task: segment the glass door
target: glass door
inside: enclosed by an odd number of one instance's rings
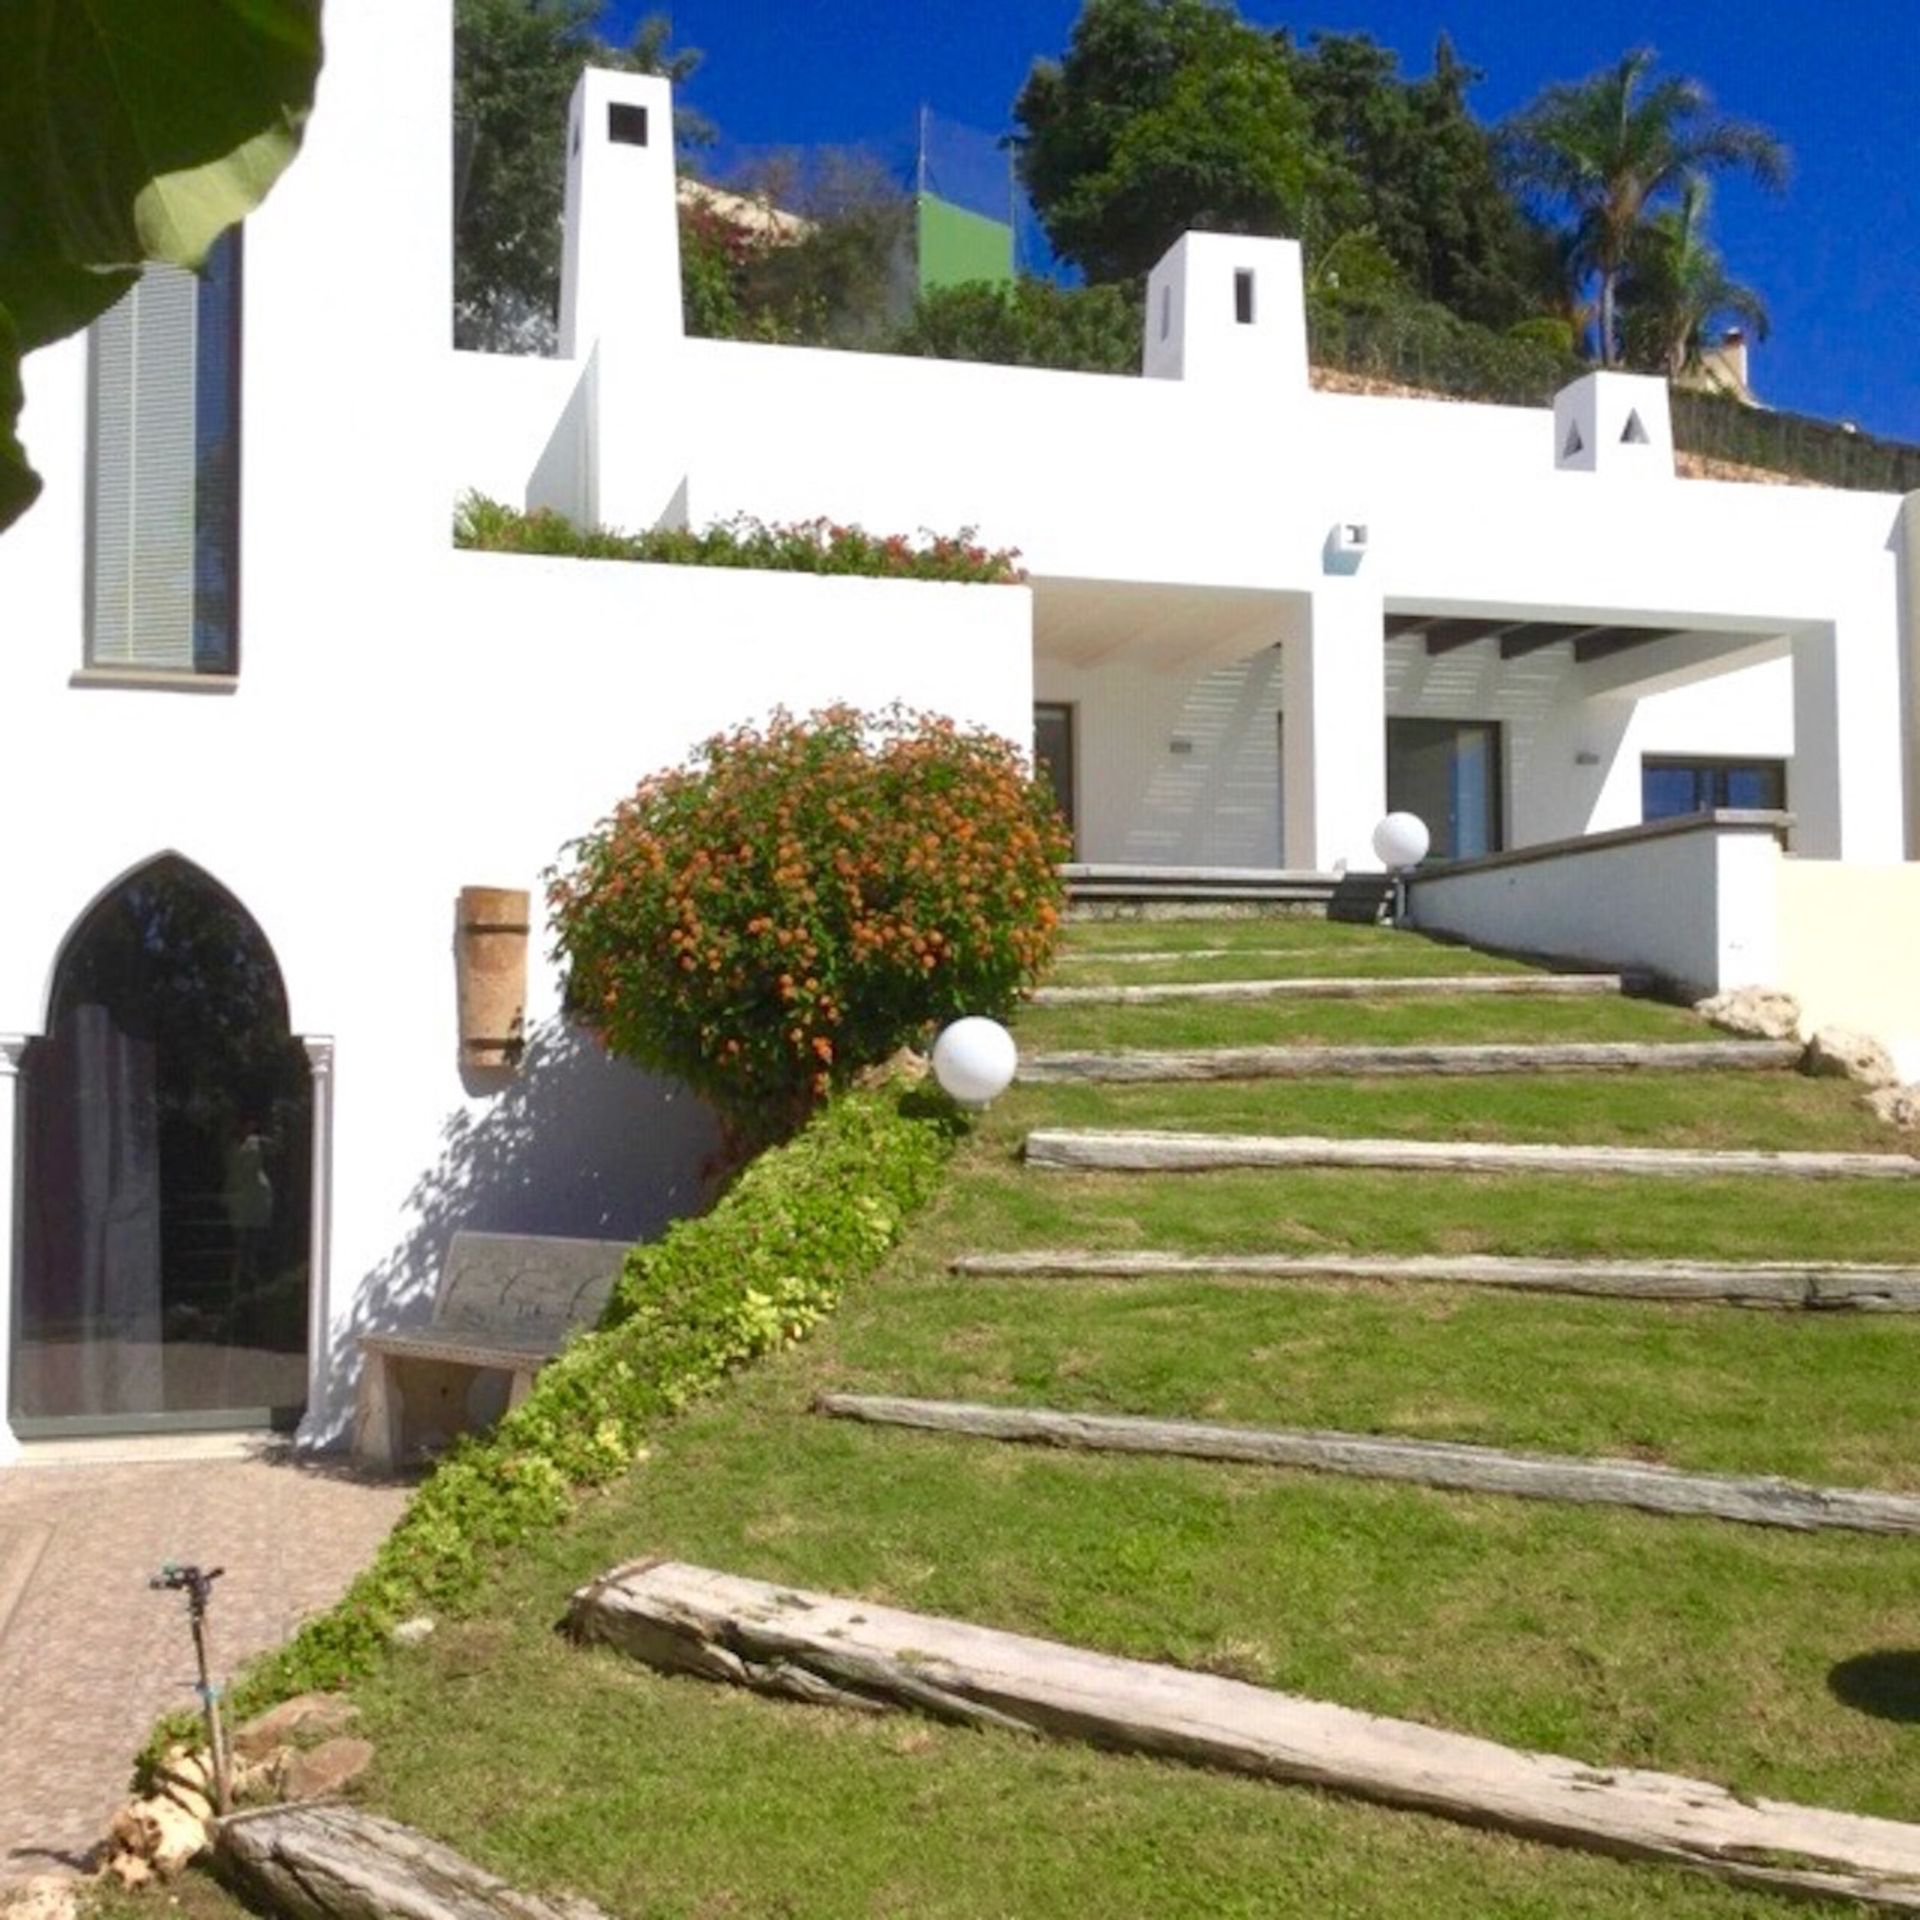
[[[20,1435],[293,1424],[306,1398],[311,1082],[304,1051],[290,1034],[281,977],[264,935],[231,895],[187,862],[170,857],[143,868],[94,907],[71,938],[58,966],[50,1030],[25,1055],[22,1255],[10,1413]]]
[[[1387,721],[1387,794],[1389,810],[1412,812],[1428,826],[1432,859],[1468,859],[1502,849],[1502,731],[1498,723],[1394,718]]]
[[[1034,709],[1034,757],[1037,774],[1049,784],[1062,817],[1076,838],[1074,707],[1067,703],[1037,703]]]

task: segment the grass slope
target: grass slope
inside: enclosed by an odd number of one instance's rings
[[[830,1386],[1442,1435],[1865,1484],[1920,1486],[1915,1320],[1574,1301],[1360,1285],[955,1280],[955,1252],[1054,1245],[1906,1258],[1916,1250],[1914,1195],[1861,1183],[1675,1183],[1319,1173],[1136,1177],[1027,1175],[1014,1150],[1035,1121],[1776,1145],[1900,1145],[1864,1120],[1852,1093],[1790,1076],[1025,1090],[1005,1101],[962,1151],[939,1202],[809,1346],[781,1353],[659,1433],[652,1459],[500,1570],[483,1614],[390,1661],[358,1693],[380,1751],[371,1797],[525,1885],[566,1887],[630,1916],[1077,1916],[1776,1916],[1805,1909],[1655,1868],[1591,1859],[1323,1797],[1084,1750],[761,1700],[569,1650],[552,1631],[568,1591],[614,1562],[654,1553],[1185,1664],[1604,1763],[1666,1766],[1763,1792],[1911,1818],[1920,1813],[1914,1610],[1920,1542],[1775,1532],[1198,1463],[1057,1454],[838,1425],[809,1412]],[[1030,1015],[1022,1044],[1173,1044],[1197,1040],[1684,1037],[1700,1027],[1675,1009],[1612,1001],[1472,1006],[1465,1002],[1312,1008],[1092,1009]],[[1300,921],[1076,927],[1075,951],[1286,942],[1327,972],[1392,951],[1397,936]]]

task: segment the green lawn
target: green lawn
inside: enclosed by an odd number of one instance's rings
[[[1096,1127],[1449,1140],[1561,1142],[1714,1148],[1748,1147],[1902,1152],[1912,1141],[1884,1126],[1849,1082],[1811,1081],[1790,1072],[1693,1072],[1511,1075],[1231,1082],[1037,1085],[1023,1088],[1006,1102],[995,1127]]]
[[[1344,965],[1370,957],[1393,956],[1404,969],[1413,972],[1418,955],[1448,956],[1460,972],[1503,968],[1510,964],[1461,945],[1422,934],[1369,925],[1342,924],[1302,915],[1171,921],[1135,920],[1069,920],[1062,947],[1063,963],[1073,963],[1103,954],[1228,949],[1250,953],[1277,952],[1321,956]]]
[[[1383,996],[1377,999],[1335,1000],[1176,1001],[1122,1006],[1102,1004],[1035,1007],[1024,1010],[1017,1025],[1022,1048],[1031,1051],[1083,1048],[1341,1044],[1424,1044],[1503,1042],[1712,1040],[1725,1037],[1688,1012],[1649,1000],[1621,997]]]
[[[1760,1792],[1910,1818],[1920,1811],[1920,1706],[1859,1692],[1849,1662],[1920,1649],[1920,1541],[1783,1532],[1194,1462],[1077,1455],[851,1426],[810,1411],[829,1387],[1441,1436],[1863,1485],[1920,1488],[1920,1317],[1744,1311],[1363,1284],[954,1278],[956,1253],[1046,1246],[1913,1259],[1920,1195],[1891,1184],[1413,1176],[1332,1171],[1143,1177],[1027,1173],[1016,1155],[1034,1124],[1899,1149],[1848,1088],[1791,1075],[1692,1074],[1017,1090],[962,1147],[946,1189],[886,1267],[814,1335],[663,1430],[650,1460],[500,1572],[482,1614],[393,1659],[359,1694],[380,1753],[370,1798],[526,1885],[568,1887],[621,1916],[909,1917],[1334,1916],[1775,1916],[1804,1909],[1693,1877],[1543,1848],[1324,1796],[1075,1748],[774,1702],[569,1649],[552,1630],[570,1590],[615,1562],[656,1554],[1197,1667],[1606,1764],[1666,1766]],[[1362,1040],[1685,1038],[1707,1031],[1689,1014],[1641,1001],[1456,1001],[1035,1010],[1019,1023],[1022,1047]],[[1072,950],[1288,946],[1325,971],[1375,966],[1408,935],[1275,920],[1075,926]]]

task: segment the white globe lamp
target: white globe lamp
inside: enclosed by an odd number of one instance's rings
[[[933,1072],[941,1088],[961,1106],[982,1109],[1007,1089],[1014,1077],[1018,1061],[1017,1046],[1008,1030],[993,1019],[969,1015],[949,1025],[937,1036],[932,1055]]]
[[[1372,834],[1372,846],[1376,856],[1389,871],[1396,872],[1416,866],[1425,859],[1430,849],[1431,839],[1428,827],[1418,816],[1408,812],[1396,811],[1388,814],[1379,822]]]
[[[1406,874],[1426,857],[1431,843],[1429,829],[1423,820],[1411,812],[1395,811],[1387,814],[1376,826],[1372,835],[1372,847],[1376,856],[1394,878],[1392,922],[1397,928],[1407,925]]]

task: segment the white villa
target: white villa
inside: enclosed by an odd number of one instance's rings
[[[1374,867],[1370,833],[1390,804],[1422,814],[1457,873],[1416,883],[1415,917],[1492,943],[1648,967],[1700,987],[1776,981],[1903,1044],[1920,1041],[1904,980],[1920,929],[1914,667],[1920,636],[1920,498],[1677,478],[1663,381],[1597,373],[1538,410],[1317,391],[1309,382],[1299,251],[1293,242],[1188,234],[1153,273],[1138,380],[683,338],[669,88],[648,77],[589,73],[571,107],[561,357],[475,356],[450,348],[450,0],[328,0],[328,61],[304,156],[201,283],[158,271],[91,333],[29,359],[24,434],[48,487],[0,546],[0,899],[0,1434],[0,1461],[43,1437],[292,1422],[317,1443],[341,1433],[360,1333],[422,1318],[455,1227],[638,1238],[694,1204],[712,1131],[693,1101],[603,1058],[565,1027],[536,905],[526,1053],[516,1066],[462,1071],[455,1018],[454,905],[463,886],[523,888],[639,778],[717,728],[784,706],[905,701],[1039,742],[1088,863],[1336,872]],[[1027,587],[803,577],[455,551],[449,517],[466,489],[612,526],[826,516],[884,533],[967,528],[1023,554]]]

